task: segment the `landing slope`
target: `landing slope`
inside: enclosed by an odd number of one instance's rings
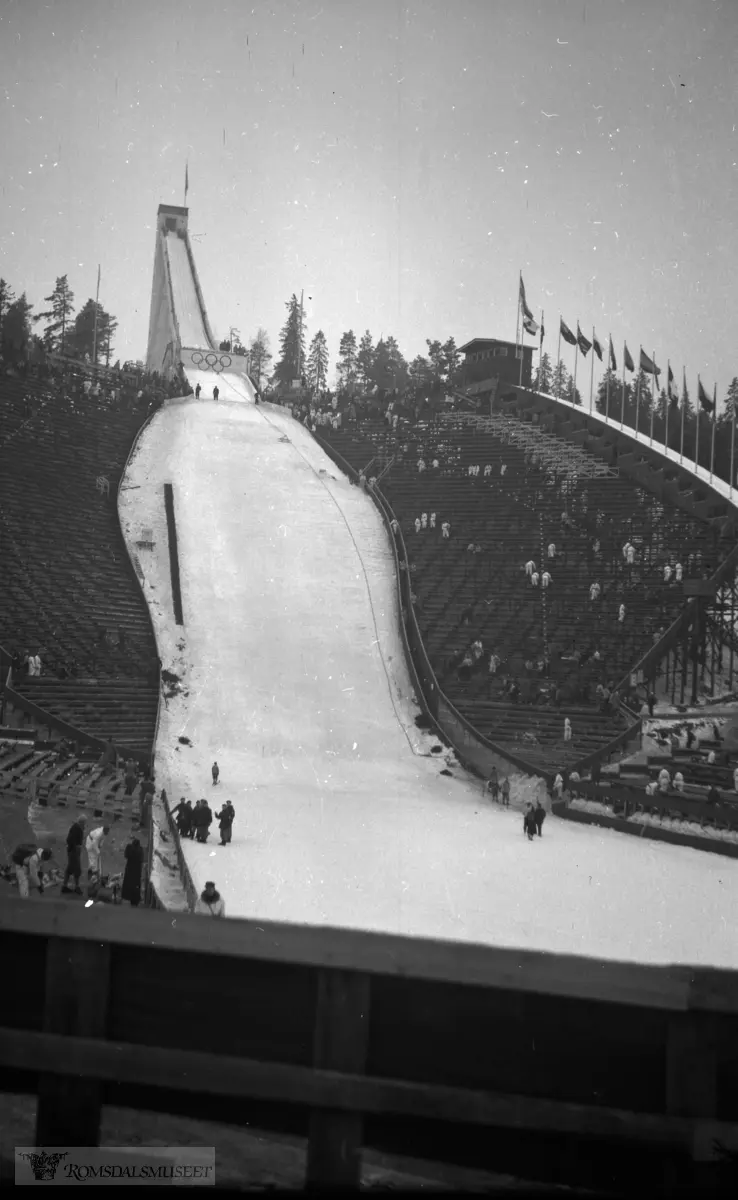
[[[123,522],[131,539],[142,524],[154,528],[157,550],[143,565],[164,664],[181,677],[180,689],[163,713],[157,755],[157,780],[174,797],[233,799],[237,814],[232,845],[186,843],[188,863],[198,887],[211,878],[222,891],[231,916],[346,926],[641,961],[738,965],[734,930],[738,916],[738,862],[547,818],[543,838],[530,844],[523,836],[520,812],[495,808],[453,762],[447,775],[413,726],[410,687],[396,629],[396,595],[386,534],[369,498],[345,481],[303,428],[282,413],[246,405],[200,401],[161,410],[145,435],[122,492]],[[185,617],[184,630],[172,626],[161,487],[166,480],[174,484]],[[222,783],[212,788],[209,765],[218,758]]]

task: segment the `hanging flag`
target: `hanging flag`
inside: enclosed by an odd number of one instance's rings
[[[525,331],[534,337],[539,331],[539,324],[530,316],[524,313],[523,320],[523,326]]]
[[[583,334],[580,329],[578,322],[577,324],[577,335],[576,340],[580,350],[585,358],[592,345],[592,344]]]
[[[562,319],[564,318],[560,318],[560,335],[569,345],[577,345],[577,338]]]
[[[593,349],[599,360],[601,362],[603,358],[603,349],[593,330],[593,339],[592,343]]]
[[[529,308],[527,304],[524,284],[521,273],[520,279],[519,294],[519,303],[523,311],[524,317],[535,324],[532,311]]]
[[[185,201],[186,206],[186,202],[189,185],[188,172],[188,162],[186,162],[185,183],[184,193]]]
[[[541,313],[540,335],[540,339],[541,347],[543,342],[545,334],[543,309]]]
[[[674,376],[671,367],[668,367],[667,384],[667,393],[672,409],[677,409],[679,401],[678,394],[674,386]]]
[[[624,366],[628,371],[633,372],[635,368],[634,367],[634,363],[627,346],[627,343],[624,343]]]
[[[641,348],[640,353],[640,369],[645,373],[657,376],[661,373],[660,370],[644,351]]]
[[[617,363],[612,340],[610,337],[610,366],[613,371],[617,371]]]
[[[698,394],[699,402],[704,412],[708,413],[708,414],[713,412],[715,408],[715,403],[713,399],[708,396],[700,380],[698,380]]]

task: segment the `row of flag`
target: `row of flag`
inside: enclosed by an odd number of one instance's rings
[[[599,360],[603,362],[604,350],[593,328],[591,341],[581,330],[577,321],[576,335],[560,316],[559,337],[582,353],[584,359],[591,349]],[[519,315],[522,314],[522,325],[525,332],[532,336],[540,335],[540,346],[542,347],[545,331],[542,311],[540,323],[536,321],[527,303],[524,283],[521,272],[519,283]],[[639,368],[643,373],[651,375],[657,382],[661,372],[654,360],[640,347]],[[711,399],[698,376],[698,400],[703,411],[709,414],[714,414],[716,410],[716,392]],[[674,386],[674,373],[669,365],[667,372],[667,395],[673,409],[679,406],[679,397]],[[623,347],[623,369],[631,372],[635,372],[635,363],[625,341]],[[616,373],[618,368],[614,345],[610,335],[609,339],[609,368]]]

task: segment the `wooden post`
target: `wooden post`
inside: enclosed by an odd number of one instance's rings
[[[316,1020],[314,1034],[314,1068],[364,1074],[367,1053],[370,1000],[369,975],[339,970],[323,970],[319,972]],[[329,1109],[314,1109],[310,1116],[306,1187],[311,1190],[359,1189],[361,1173],[361,1151],[363,1136],[363,1116]]]
[[[666,1112],[676,1117],[717,1118],[717,1028],[713,1014],[698,1012],[674,1013],[669,1019],[666,1050]],[[700,1191],[704,1185],[705,1192],[710,1191],[715,1179],[716,1167],[714,1163],[692,1162],[692,1179],[685,1179],[683,1166],[671,1156],[665,1160],[664,1184],[666,1195],[677,1195],[686,1185]]]
[[[47,947],[45,993],[44,1032],[65,1035],[102,1038],[106,1036],[110,963],[110,948],[106,945],[51,937]],[[36,1146],[98,1146],[102,1101],[101,1083],[73,1076],[42,1074],[39,1081],[36,1133]]]

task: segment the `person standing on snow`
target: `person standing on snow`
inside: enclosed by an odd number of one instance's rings
[[[524,815],[524,821],[523,832],[528,835],[528,840],[533,840],[534,835],[536,832],[536,822],[532,804],[529,802],[526,807],[526,811]]]
[[[232,831],[232,827],[235,816],[235,810],[231,802],[227,801],[223,806],[220,812],[214,815],[219,822],[221,845],[222,847],[231,842]]]
[[[505,777],[502,782],[501,788],[502,802],[503,806],[509,806],[510,800],[510,784],[509,779]]]
[[[199,400],[201,392],[201,386],[199,382],[198,383],[195,389],[195,396],[196,400]]]
[[[219,396],[219,389],[217,385],[216,385],[213,390],[213,399],[218,402]]]
[[[205,799],[201,799],[198,803],[193,813],[193,823],[195,830],[195,836],[197,841],[203,843],[206,841],[209,835],[209,829],[213,819],[213,814]]]
[[[219,780],[219,767],[217,761],[215,761],[212,766],[211,770],[212,778],[213,785],[217,785]]]
[[[209,915],[212,917],[221,918],[225,918],[225,905],[220,893],[216,890],[214,882],[208,880],[203,891],[195,904],[195,913]]]
[[[542,804],[541,800],[539,799],[533,813],[536,830],[539,837],[542,836],[542,826],[546,816],[546,811]]]
[[[87,818],[84,814],[79,816],[69,829],[66,840],[67,856],[67,864],[61,889],[61,893],[69,893],[73,890],[78,894],[83,894],[80,887],[81,867],[81,852],[84,840],[84,833],[87,822]],[[70,879],[74,879],[74,889],[68,886]]]
[[[88,856],[88,877],[94,873],[100,876],[102,875],[100,863],[102,848],[102,844],[110,829],[109,825],[105,825],[91,831],[86,840],[85,845]]]

